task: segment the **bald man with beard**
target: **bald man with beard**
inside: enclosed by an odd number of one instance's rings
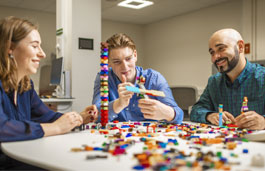
[[[215,65],[219,72],[209,78],[208,83],[198,102],[193,106],[190,117],[192,121],[204,123],[210,123],[216,125],[219,123],[219,117],[218,108],[219,104],[223,104],[223,117],[222,119],[223,123],[230,121],[235,124],[240,128],[246,128],[256,130],[265,129],[265,68],[257,64],[250,63],[245,57],[244,50],[244,42],[240,34],[235,29],[223,29],[214,33],[209,40],[209,52],[211,56],[211,62]],[[241,108],[244,97],[248,97],[248,111],[242,114],[241,114]]]

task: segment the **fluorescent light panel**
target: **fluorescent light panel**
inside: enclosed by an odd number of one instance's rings
[[[145,0],[125,0],[121,2],[117,5],[120,6],[129,8],[138,9],[145,8],[143,7],[149,6],[153,4],[153,2]]]

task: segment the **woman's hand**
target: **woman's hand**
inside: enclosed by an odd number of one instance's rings
[[[76,112],[69,112],[62,115],[62,116],[52,123],[47,123],[41,124],[42,127],[44,132],[44,136],[48,136],[62,134],[69,132],[74,128],[81,125],[83,123],[83,119],[80,114],[79,114]]]

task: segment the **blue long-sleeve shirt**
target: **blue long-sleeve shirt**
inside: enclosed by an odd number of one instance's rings
[[[2,86],[2,82],[0,80],[0,142],[14,141],[27,140],[43,137],[44,133],[40,123],[49,123],[54,121],[59,118],[63,114],[57,113],[49,109],[41,100],[34,89],[33,81],[31,83],[33,87],[29,90],[20,94],[19,92],[17,95],[17,107],[14,103],[14,91],[7,94],[4,90]]]
[[[192,107],[191,116],[190,114],[191,121],[206,123],[206,117],[208,113],[217,113],[219,104],[223,104],[223,110],[229,112],[235,117],[239,115],[241,111],[242,102],[245,96],[248,98],[248,107],[250,111],[254,111],[259,114],[265,116],[265,68],[257,64],[253,64],[246,60],[246,65],[242,72],[236,79],[232,84],[229,78],[226,74],[217,73],[209,78],[207,86],[200,98],[198,102]]]
[[[160,73],[156,71],[151,69],[143,70],[144,69],[136,65],[136,77],[144,76],[146,80],[144,85],[146,89],[149,89],[163,91],[167,97],[157,97],[149,96],[149,97],[157,100],[173,108],[175,112],[175,118],[170,123],[181,123],[183,119],[183,113],[182,109],[178,106],[173,97],[170,87],[165,79]],[[113,111],[113,104],[115,100],[119,98],[118,89],[118,85],[122,82],[118,78],[110,67],[109,74],[109,78],[108,82],[109,90],[109,121],[117,120],[122,121],[143,121],[148,120],[144,118],[143,114],[138,106],[138,100],[141,98],[135,94],[134,94],[130,101],[129,105],[118,114]],[[91,103],[95,104],[100,112],[101,99],[100,96],[100,76],[98,72],[95,80],[94,89],[93,102]],[[100,115],[98,120],[100,120]],[[136,87],[136,82],[135,85]]]

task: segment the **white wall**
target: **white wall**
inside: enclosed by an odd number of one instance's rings
[[[265,49],[264,51],[265,43],[265,19],[264,21],[265,13],[265,1],[263,0],[242,0],[243,7],[242,14],[242,33],[244,40],[246,43],[250,43],[250,54],[245,54],[248,59],[253,61],[258,60],[264,60],[265,58]]]
[[[56,17],[55,13],[42,12],[38,11],[29,10],[17,8],[13,8],[5,7],[0,6],[0,19],[4,18],[8,16],[13,16],[22,18],[26,18],[33,22],[34,23],[38,23],[39,27],[39,31],[41,36],[42,41],[42,45],[41,45],[43,49],[46,54],[47,58],[42,60],[40,64],[40,67],[47,64],[50,64],[50,56],[52,52],[55,53],[56,37],[55,38],[56,24]],[[37,74],[31,76],[31,77],[34,82],[35,88],[38,93],[39,87],[39,81],[40,69],[39,69]]]
[[[117,22],[106,20],[102,20],[102,41],[105,41],[113,35],[117,33],[124,33],[131,37],[131,38],[134,42],[135,43],[138,55],[138,58],[137,65],[142,66],[144,65],[144,26],[135,24],[129,24],[125,23]]]
[[[257,0],[256,13],[257,18],[256,21],[257,22],[256,25],[257,29],[256,40],[257,44],[256,51],[256,60],[265,60],[265,1],[263,0]]]
[[[242,19],[241,20],[242,10],[242,4],[241,0],[235,0],[233,1],[221,4],[182,15],[174,17],[151,24],[145,25],[135,25],[103,20],[102,23],[102,37],[104,41],[107,37],[116,32],[125,32],[134,39],[137,39],[136,43],[138,50],[140,47],[141,53],[141,64],[146,68],[152,68],[162,73],[167,80],[170,86],[181,85],[189,85],[196,86],[201,92],[207,83],[208,78],[211,74],[211,65],[210,56],[208,52],[208,40],[212,33],[219,29],[224,28],[231,27],[241,31]]]
[[[208,78],[211,74],[211,65],[210,56],[208,52],[208,40],[212,33],[219,29],[229,27],[241,31],[241,13],[242,8],[241,1],[237,0],[233,1],[229,1],[225,3],[214,6],[183,15],[175,17],[156,23],[147,25],[144,29],[145,41],[145,57],[144,59],[145,67],[150,67],[159,71],[165,76],[170,86],[177,85],[192,85],[198,87],[199,89],[203,89],[207,83]]]
[[[72,95],[75,99],[72,106],[73,110],[80,112],[87,106],[91,105],[92,101],[93,93],[94,82],[96,75],[100,68],[100,53],[101,31],[101,1],[95,0],[73,0],[72,5],[71,40],[67,40],[72,42],[71,52],[70,56],[71,60],[72,78]],[[90,38],[94,39],[94,50],[86,50],[78,49],[78,37],[85,38]]]
[[[152,68],[157,70],[165,76],[170,86],[179,85],[190,85],[195,86],[199,89],[199,93],[201,93],[205,87],[208,79],[212,71],[212,66],[209,53],[208,52],[208,40],[212,33],[223,28],[233,28],[239,31],[242,35],[246,43],[250,43],[251,47],[251,53],[246,55],[247,58],[251,60],[260,59],[265,59],[265,52],[264,48],[265,44],[265,23],[264,19],[265,13],[265,0],[232,0],[213,6],[157,22],[152,24],[144,25],[134,25],[103,20],[102,35],[104,41],[111,33],[128,31],[126,32],[133,38],[137,38],[137,43],[141,43],[141,64],[146,68]]]

